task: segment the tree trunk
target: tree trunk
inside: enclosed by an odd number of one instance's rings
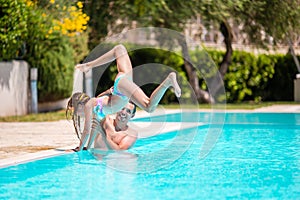
[[[231,63],[231,59],[233,51],[232,47],[232,43],[233,37],[231,28],[227,21],[223,21],[220,25],[220,30],[224,37],[224,42],[226,46],[226,52],[223,58],[222,62],[220,66],[220,73],[223,80],[224,80],[224,77]]]
[[[298,73],[300,73],[300,65],[297,57],[294,50],[292,42],[290,38],[288,38],[289,49],[289,53],[291,54],[293,58],[295,63],[298,70]]]
[[[232,34],[232,30],[230,26],[227,21],[223,21],[220,25],[220,31],[224,37],[224,42],[226,47],[226,51],[222,61],[220,65],[219,72],[222,80],[224,80],[224,77],[227,72],[228,68],[229,67],[231,63],[231,59],[233,51],[232,46],[233,35]],[[223,87],[223,82],[221,83],[218,78],[214,78],[213,82],[212,83],[213,88],[212,93],[213,96],[217,94],[219,90]]]
[[[191,61],[186,41],[179,41],[180,44],[182,48],[182,51],[184,59],[184,65],[188,76],[189,82],[193,89],[195,93],[197,98],[200,102],[209,103],[213,103],[215,102],[213,97],[207,91],[203,90],[199,87],[199,79],[197,75],[197,69],[192,65],[190,61]]]

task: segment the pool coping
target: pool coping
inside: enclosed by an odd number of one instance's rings
[[[72,145],[74,146],[65,146],[49,150],[42,150],[37,152],[31,153],[26,153],[21,155],[13,156],[9,158],[0,159],[0,169],[25,163],[41,159],[45,159],[46,158],[65,154],[72,153],[72,151],[66,151],[72,149],[76,144]],[[173,131],[179,126],[174,126],[175,123],[169,123],[165,122],[162,124],[163,123],[159,123],[151,122],[149,125],[149,122],[134,122],[134,125],[140,128],[141,127],[145,125],[147,126],[145,127],[152,126],[152,131],[154,127],[161,130],[160,133],[163,133]],[[160,109],[160,111],[155,114],[150,114],[143,112],[137,112],[135,118],[142,118],[146,117],[159,115],[164,114],[162,113],[167,114],[177,113],[181,110],[179,109],[171,109],[173,110]],[[198,123],[187,123],[187,125],[183,125],[183,128],[188,128],[192,127],[197,126],[200,124]],[[143,134],[145,135],[140,138],[154,136],[149,133]],[[171,128],[168,128],[168,124],[172,124]],[[144,132],[146,132],[145,129]]]
[[[17,156],[14,156],[10,158],[0,159],[0,168],[4,168],[21,164],[37,160],[60,155],[71,153],[64,150],[66,150],[74,148],[74,146],[67,146],[63,147],[49,150],[45,150],[32,153],[29,153]],[[251,110],[234,110],[202,109],[197,110],[193,109],[184,109],[185,112],[193,111],[194,112],[212,112],[245,113],[300,113],[300,105],[275,105],[273,106],[265,107],[257,109]],[[179,123],[166,122],[162,123],[148,122],[134,122],[134,124],[140,128],[146,126],[147,127],[151,126],[151,132],[153,132],[153,127],[160,129],[159,133],[164,133],[176,130],[178,130],[178,126],[175,125]],[[168,114],[177,113],[182,111],[182,109],[162,109],[154,115],[150,115],[153,116],[164,114]],[[182,122],[182,128],[189,128],[204,125],[203,123],[188,123]],[[142,112],[137,112],[135,118],[140,118],[149,117],[148,113]],[[147,133],[143,136],[145,137],[155,136],[149,133]]]
[[[10,158],[1,159],[0,169],[25,163],[41,159],[45,159],[51,157],[70,153],[72,152],[67,152],[63,150],[69,149],[73,148],[69,146],[67,147],[62,147],[60,151],[60,149],[56,149],[40,151],[32,153],[29,153]]]
[[[167,122],[162,123],[160,122],[134,122],[134,126],[145,127],[142,132],[144,132],[137,137],[140,139],[151,137],[157,135],[166,133],[181,129],[187,129],[201,126],[206,124],[202,123],[188,122],[187,123]],[[65,154],[74,153],[71,149],[75,147],[73,146],[65,146],[58,148],[49,150],[45,150],[32,153],[29,153],[9,158],[1,159],[0,162],[0,169],[3,168],[20,164],[37,160]],[[146,127],[150,127],[151,125],[151,129],[150,129]],[[159,134],[153,134],[153,132],[157,133]]]

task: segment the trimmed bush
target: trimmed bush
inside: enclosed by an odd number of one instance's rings
[[[296,65],[291,55],[287,54],[288,55],[270,55],[271,59],[275,61],[274,70],[275,72],[273,77],[268,83],[265,89],[261,91],[263,100],[268,101],[293,101],[294,99],[294,79],[296,78],[296,74],[299,73],[297,69]],[[300,56],[298,56],[298,60],[300,60]]]
[[[224,78],[224,84],[226,92],[226,101],[230,103],[246,101],[253,101],[257,102],[264,101],[292,101],[294,89],[293,82],[297,73],[297,69],[291,55],[280,55],[282,54],[270,55],[262,54],[256,55],[252,53],[241,51],[234,51],[232,57],[232,62]],[[154,49],[143,49],[131,53],[131,58],[134,66],[137,66],[148,63],[160,63],[172,67],[182,75],[186,77],[185,70],[182,57],[177,54]],[[223,51],[213,50],[207,50],[208,54],[218,67],[222,60],[224,53]],[[212,65],[213,64],[202,51],[197,50],[190,52],[192,59],[199,58],[206,59],[204,62],[208,62],[208,65]],[[201,73],[201,77],[210,77],[213,75],[212,66],[208,66]],[[172,93],[167,93],[161,103],[166,103],[176,101],[176,99]],[[143,86],[144,91],[149,95],[152,90],[157,86],[154,85]],[[200,78],[199,82],[201,89],[207,89],[205,81]],[[151,75],[151,68],[149,72]]]
[[[297,73],[297,69],[295,64],[291,55],[284,55],[280,54],[270,55],[263,54],[257,55],[248,52],[238,51],[234,51],[232,58],[232,62],[224,78],[224,82],[227,98],[227,102],[256,101],[254,102],[265,101],[292,101],[294,96],[293,95],[294,89],[293,82]],[[209,53],[216,64],[220,64],[224,52],[212,50],[209,51]]]

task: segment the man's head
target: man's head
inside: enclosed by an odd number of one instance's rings
[[[135,116],[136,109],[136,105],[132,102],[129,102],[126,106],[122,108],[122,110],[116,113],[116,119],[123,122],[127,121],[127,122],[132,118]]]

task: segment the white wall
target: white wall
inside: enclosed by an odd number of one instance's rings
[[[28,64],[24,61],[13,61],[11,62],[0,62],[0,116],[8,116],[23,115],[28,113],[28,91],[29,85],[28,80],[29,82],[29,68]]]

